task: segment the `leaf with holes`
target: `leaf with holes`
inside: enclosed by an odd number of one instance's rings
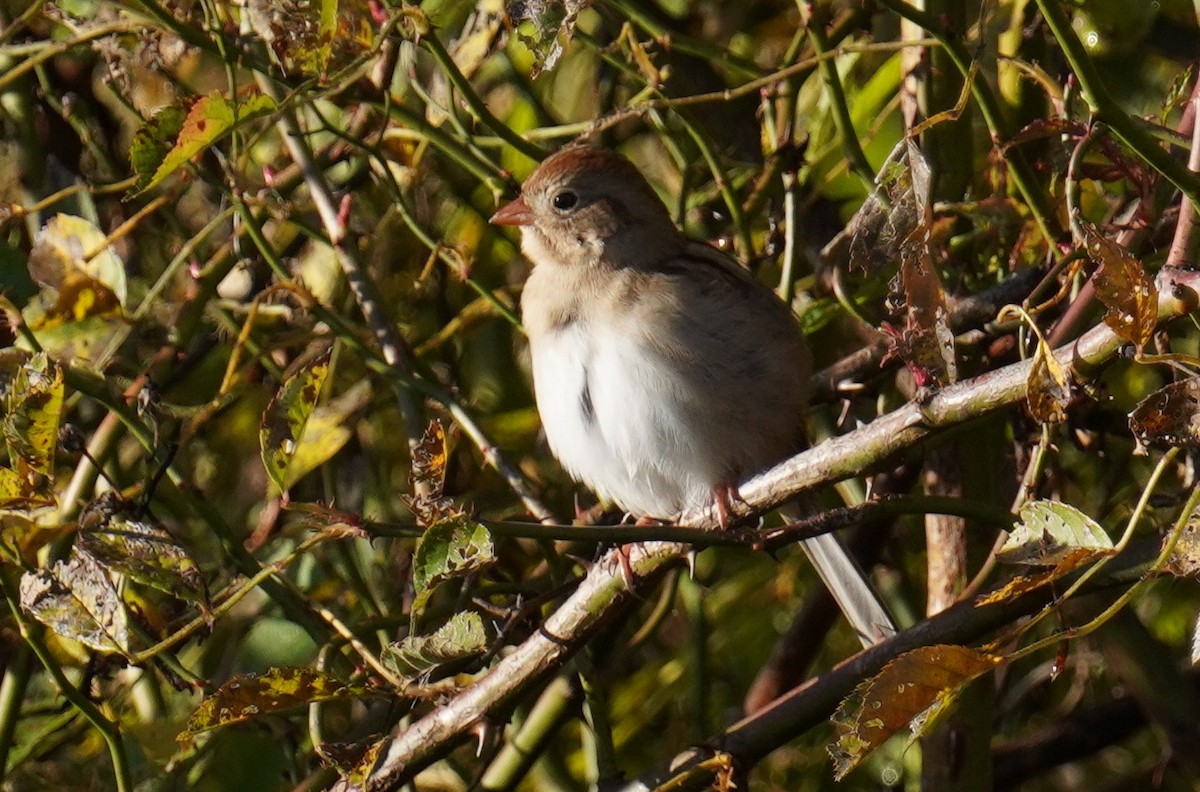
[[[62,369],[44,354],[37,354],[14,372],[3,396],[4,417],[0,421],[11,467],[19,480],[20,495],[33,495],[41,490],[45,481],[53,477],[59,425],[63,407],[64,387]]]
[[[137,177],[136,192],[146,188],[172,148],[182,129],[187,115],[182,107],[170,106],[161,109],[143,123],[134,134],[130,144],[130,164]]]
[[[1130,415],[1130,427],[1137,440],[1144,446],[1167,448],[1175,446],[1200,447],[1200,378],[1192,377],[1172,383],[1151,394],[1141,401]]]
[[[1165,570],[1179,577],[1195,577],[1200,576],[1200,513],[1193,512],[1189,517],[1167,560]],[[1169,532],[1164,538],[1164,543],[1172,540]]]
[[[261,674],[235,676],[224,683],[214,694],[203,700],[193,713],[177,739],[184,743],[201,732],[246,721],[256,716],[276,713],[304,706],[313,702],[352,699],[373,695],[377,692],[366,686],[346,683],[327,673],[311,668],[284,668],[274,667]]]
[[[1055,501],[1039,500],[1027,502],[1021,509],[1018,523],[1013,529],[997,557],[1001,562],[1045,566],[1057,566],[1070,557],[1077,558],[1080,550],[1094,558],[1113,554],[1113,545],[1107,533],[1089,517],[1070,505]]]
[[[107,571],[89,554],[73,551],[67,562],[58,562],[50,569],[43,568],[27,572],[22,576],[20,586],[20,603],[24,610],[62,637],[77,641],[97,651],[108,653],[125,653],[131,648],[127,612]]]
[[[1146,272],[1141,263],[1122,247],[1104,236],[1096,226],[1081,220],[1088,255],[1097,265],[1094,280],[1096,296],[1107,310],[1104,320],[1117,336],[1141,351],[1152,338],[1158,319],[1158,292],[1153,280]]]
[[[567,0],[561,3],[542,0],[509,0],[507,4],[508,17],[517,29],[518,39],[535,54],[530,76],[535,78],[542,72],[554,69],[573,35],[579,14],[590,4],[589,0]]]
[[[482,619],[477,612],[458,612],[431,635],[410,636],[385,648],[382,657],[384,663],[398,675],[409,682],[443,665],[481,655],[487,650],[487,637]]]
[[[844,700],[831,719],[838,737],[829,750],[834,762],[835,779],[840,780],[869,754],[908,724],[914,723],[913,733],[920,734],[935,722],[937,715],[944,711],[962,686],[1000,665],[1004,658],[965,647],[950,645],[937,645],[919,648],[901,655],[887,664],[876,676],[863,682]]]
[[[458,513],[430,526],[419,539],[413,560],[413,585],[416,593],[412,609],[414,618],[421,613],[436,587],[447,580],[458,578],[482,569],[496,561],[495,550],[491,534],[483,525],[468,518],[465,514]]]
[[[444,430],[440,422],[435,420],[430,422],[420,442],[411,451],[413,482],[422,486],[414,487],[419,495],[406,500],[413,513],[419,525],[428,526],[459,513],[450,499],[443,497],[448,464],[448,449]]]
[[[79,546],[107,568],[158,590],[195,602],[206,602],[207,590],[199,568],[184,548],[164,527],[118,513],[87,529],[81,528],[78,537]]]
[[[297,371],[286,379],[264,413],[260,428],[260,441],[263,461],[269,475],[280,492],[285,493],[295,480],[289,469],[295,458],[323,387],[329,368],[329,355],[325,355]]]
[[[427,427],[421,439],[411,452],[412,476],[414,481],[424,485],[431,497],[440,498],[444,493],[447,470],[448,453],[445,432],[440,422],[432,419]]]

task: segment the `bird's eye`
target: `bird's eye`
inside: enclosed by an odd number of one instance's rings
[[[578,196],[574,191],[568,190],[562,190],[553,196],[552,203],[555,209],[562,211],[568,210],[574,207],[578,202]]]

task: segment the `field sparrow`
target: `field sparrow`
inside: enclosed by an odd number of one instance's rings
[[[804,447],[803,414],[808,399],[811,354],[788,307],[726,255],[681,233],[648,183],[630,161],[608,150],[573,145],[548,158],[525,183],[519,197],[490,218],[494,224],[520,226],[522,252],[535,265],[522,295],[522,314],[531,349],[535,396],[550,448],[573,477],[636,517],[673,518],[688,509],[715,503],[720,513],[739,482]],[[865,644],[890,631],[890,618],[835,536],[828,534],[802,543]]]

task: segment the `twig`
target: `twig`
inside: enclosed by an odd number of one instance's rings
[[[322,170],[318,167],[294,114],[286,110],[279,114],[277,123],[280,134],[293,159],[301,168],[311,196],[341,267],[363,316],[374,335],[387,364],[410,376],[412,372],[410,356],[403,340],[385,311],[365,268],[352,248],[343,244],[347,230],[342,206],[335,206],[332,190]],[[409,447],[416,448],[425,430],[424,411],[420,402],[407,389],[397,389],[396,394],[402,415]],[[275,83],[262,73],[256,75],[260,88],[278,104],[283,104],[283,99]],[[414,487],[420,489],[424,484],[414,481]]]
[[[515,649],[487,674],[448,702],[396,735],[371,777],[370,790],[391,790],[460,742],[483,714],[506,705],[582,646],[598,623],[629,591],[614,550],[593,566],[581,586],[548,618],[543,628]],[[853,477],[898,451],[908,448],[933,432],[1017,401],[1024,396],[1031,362],[1019,362],[947,388],[924,403],[911,403],[858,430],[830,440],[787,460],[738,487],[745,502],[732,504],[730,511],[741,517],[768,510],[815,486]],[[1104,324],[1054,354],[1078,377],[1086,377],[1115,354],[1123,342]],[[1165,269],[1159,274],[1160,318],[1164,318],[1196,308],[1200,274]],[[671,542],[647,542],[618,552],[627,553],[634,580],[633,593],[644,590],[644,578],[686,553],[690,545]],[[835,672],[847,687],[866,676],[899,646],[916,645],[941,615],[848,662]],[[681,517],[682,524],[716,529],[720,521],[714,507],[690,511]],[[963,605],[947,610],[944,617],[963,619]]]
[[[1166,265],[1179,267],[1191,263],[1197,212],[1196,206],[1190,198],[1184,196],[1181,201],[1178,219],[1171,245],[1165,261]],[[1188,168],[1194,172],[1200,172],[1200,125],[1193,122],[1192,137],[1188,163]],[[1200,76],[1198,74],[1189,103],[1193,110],[1193,120],[1196,109],[1200,109]]]

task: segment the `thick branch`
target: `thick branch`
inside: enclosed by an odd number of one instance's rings
[[[594,565],[581,585],[547,621],[543,628],[506,656],[497,666],[454,698],[397,734],[371,777],[370,790],[392,790],[466,738],[473,726],[532,687],[583,645],[602,619],[619,603],[645,589],[645,579],[688,551],[686,543],[649,542],[628,547],[629,567],[636,579],[631,593],[614,551]],[[911,403],[860,429],[825,442],[786,461],[741,486],[745,504],[735,504],[739,517],[770,510],[805,490],[851,477],[924,439],[934,432],[1015,402],[1024,397],[1030,364],[1024,361],[943,390],[921,404]],[[939,632],[942,616],[902,632],[898,638],[853,658],[834,673],[859,679],[902,647],[922,645],[933,640],[954,640],[955,631]],[[1122,342],[1103,324],[1055,354],[1079,378],[1085,378],[1117,352]],[[1160,319],[1195,309],[1200,274],[1165,268],[1159,275]],[[698,527],[718,527],[714,508],[686,513],[680,521]],[[948,611],[945,618],[964,618],[961,607]],[[791,694],[767,710],[790,706]],[[736,727],[727,735],[736,742],[740,733]],[[1009,610],[992,611],[1006,619]],[[803,687],[795,695],[809,695]]]

